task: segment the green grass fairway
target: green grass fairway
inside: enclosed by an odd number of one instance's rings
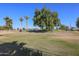
[[[6,32],[7,33],[3,32],[5,33],[1,32],[0,35],[0,44],[4,44],[2,43],[17,41],[18,43],[22,42],[27,44],[25,45],[23,46],[26,47],[27,47],[35,49],[42,51],[43,55],[51,55],[49,56],[58,55],[56,56],[63,55],[61,56],[67,55],[65,56],[69,55],[72,56],[79,55],[79,32],[73,32],[75,31],[71,32],[73,31],[67,32],[61,31],[59,32],[53,32],[39,33],[29,32],[31,33],[27,32],[10,32],[12,33]]]

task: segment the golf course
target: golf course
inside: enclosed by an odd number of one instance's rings
[[[2,53],[2,50],[4,54],[6,49],[8,54],[8,49],[10,49],[9,52],[11,50],[12,46],[10,48],[9,44],[10,46],[10,43],[15,42],[17,42],[17,44],[22,43],[26,43],[22,46],[25,47],[30,48],[41,51],[42,55],[57,56],[55,55],[59,56],[63,55],[63,56],[67,55],[65,56],[69,55],[71,56],[75,55],[73,56],[78,55],[79,55],[79,32],[75,31],[63,31],[49,32],[41,33],[29,32],[25,32],[11,31],[4,31],[1,33],[0,31],[0,53]],[[14,48],[13,52],[15,50]],[[25,51],[24,53],[26,53]]]

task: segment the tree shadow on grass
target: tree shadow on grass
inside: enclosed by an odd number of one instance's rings
[[[42,56],[42,52],[41,51],[30,48],[24,47],[25,43],[17,43],[17,41],[12,41],[14,42],[11,42],[0,44],[0,56]]]
[[[40,33],[46,33],[48,31],[44,30],[29,30],[28,32]]]

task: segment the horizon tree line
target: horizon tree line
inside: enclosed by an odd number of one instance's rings
[[[36,26],[40,27],[41,30],[51,31],[55,30],[54,29],[55,26],[57,30],[58,28],[63,30],[68,29],[68,26],[66,26],[62,24],[61,23],[61,22],[58,16],[58,13],[55,11],[52,12],[52,11],[44,7],[45,8],[40,9],[36,9],[34,13],[33,20],[34,24],[33,22],[33,25]],[[2,29],[11,30],[13,29],[12,24],[13,26],[13,22],[12,19],[8,16],[7,16],[3,18],[5,21],[5,26],[1,27],[3,26],[0,26],[0,29],[4,30]],[[28,31],[28,19],[31,17],[27,16],[24,16],[19,18],[20,24],[20,32],[22,32],[22,23],[25,18],[26,22],[26,31]],[[76,23],[76,25],[79,29],[79,17],[78,16]]]
[[[5,22],[5,25],[4,26],[0,26],[0,30],[13,30],[13,26],[12,28],[13,23],[12,19],[8,16],[7,16],[3,18]],[[20,27],[19,31],[22,32],[22,27],[23,17],[20,17],[19,19],[20,23]],[[24,16],[24,17],[26,20],[26,31],[28,31],[27,25],[28,27],[28,21],[29,17],[28,16]]]

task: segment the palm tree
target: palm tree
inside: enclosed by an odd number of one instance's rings
[[[27,16],[25,16],[26,22],[26,31],[28,31],[28,21],[29,17]]]
[[[4,19],[6,24],[4,25],[7,26],[9,22],[9,17],[5,17]]]
[[[6,29],[9,29],[7,30],[12,29],[12,23],[13,25],[12,18],[11,20],[8,16],[4,18],[4,19],[6,23],[5,25]]]
[[[20,17],[20,32],[22,32],[22,23],[23,19],[24,18]]]

